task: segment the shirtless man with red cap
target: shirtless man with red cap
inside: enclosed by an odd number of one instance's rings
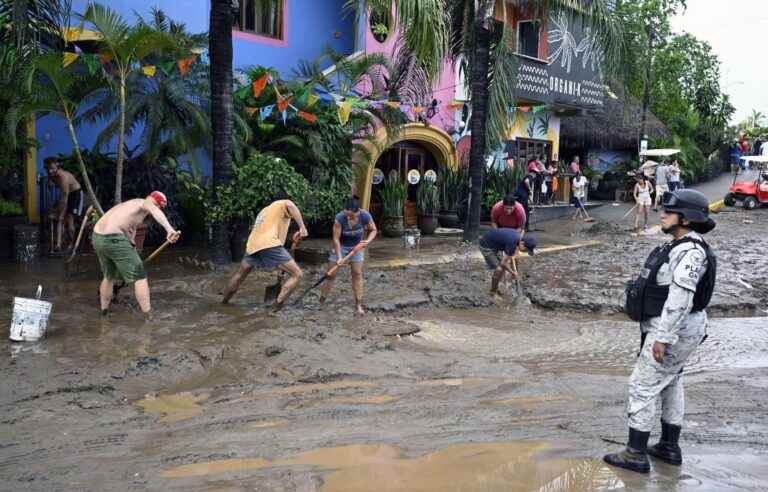
[[[167,204],[167,198],[162,192],[154,191],[147,198],[129,200],[121,203],[108,210],[95,225],[92,240],[93,247],[98,257],[104,277],[100,286],[100,298],[102,315],[106,315],[112,298],[114,281],[120,276],[127,283],[134,282],[135,296],[143,313],[147,314],[151,311],[150,294],[147,276],[142,262],[133,245],[137,227],[150,215],[167,231],[167,240],[174,244],[181,234],[172,227],[162,210]]]

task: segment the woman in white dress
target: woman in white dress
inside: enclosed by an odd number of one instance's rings
[[[649,209],[652,203],[651,196],[651,186],[646,175],[640,175],[636,177],[637,181],[633,192],[635,200],[637,204],[637,208],[634,227],[636,232],[639,231],[639,222],[642,213],[644,220],[644,229],[647,229]]]

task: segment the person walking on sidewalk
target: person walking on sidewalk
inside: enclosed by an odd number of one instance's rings
[[[661,217],[662,231],[672,236],[672,241],[654,249],[644,266],[644,273],[627,285],[626,311],[634,321],[640,321],[641,335],[641,350],[629,382],[629,395],[627,408],[629,432],[628,443],[625,449],[617,453],[604,456],[604,461],[610,465],[641,473],[648,473],[650,469],[648,454],[669,464],[679,465],[683,462],[679,439],[684,419],[683,367],[691,354],[706,337],[707,317],[706,308],[711,298],[716,278],[716,257],[701,236],[715,228],[715,222],[709,217],[709,202],[702,193],[694,190],[681,190],[664,195]],[[659,442],[650,448],[646,447],[654,423],[657,403],[661,399],[661,437]]]
[[[255,221],[246,245],[246,254],[243,258],[238,269],[231,278],[225,291],[222,303],[227,304],[245,279],[255,267],[272,270],[279,269],[289,274],[289,278],[283,283],[274,305],[275,309],[280,309],[288,296],[298,284],[303,272],[284,246],[287,238],[287,233],[292,219],[298,224],[300,237],[307,237],[308,233],[300,211],[296,205],[289,199],[278,199],[260,211]],[[280,197],[288,196],[281,192]]]
[[[484,234],[479,241],[479,247],[488,269],[494,271],[492,276],[491,295],[498,296],[502,295],[498,289],[500,281],[506,273],[510,273],[513,277],[517,278],[518,274],[511,265],[514,258],[524,251],[533,256],[537,244],[535,238],[530,234],[521,237],[520,233],[514,229],[506,228],[492,229]]]
[[[668,179],[669,191],[673,192],[681,188],[681,184],[680,169],[677,159],[674,159],[669,167],[668,172]]]
[[[344,258],[358,245],[362,244],[366,247],[377,237],[377,227],[370,213],[366,210],[360,208],[358,198],[349,198],[346,203],[343,211],[337,214],[334,222],[332,239],[333,251],[329,258],[330,266],[341,265]],[[352,279],[352,288],[354,296],[356,314],[364,316],[363,300],[364,276],[363,278],[364,250],[359,250],[347,260],[350,264]],[[337,271],[327,279],[322,286],[319,300],[321,304],[325,302],[332,288]],[[363,237],[367,232],[367,237]]]
[[[491,224],[492,228],[508,228],[515,229],[522,236],[524,234],[527,216],[525,209],[522,204],[517,201],[515,195],[511,194],[507,194],[503,200],[497,202],[493,207],[491,211]]]
[[[99,261],[103,277],[99,290],[102,315],[107,315],[112,298],[114,283],[119,276],[127,283],[134,283],[135,296],[142,312],[146,315],[151,312],[150,291],[147,276],[143,263],[134,246],[136,230],[150,214],[166,231],[168,242],[175,243],[181,234],[172,227],[163,211],[167,204],[167,198],[162,192],[154,191],[144,199],[134,199],[125,201],[109,209],[95,224],[92,236],[92,244]]]
[[[654,211],[658,211],[658,207],[663,197],[664,193],[669,192],[668,180],[669,166],[665,163],[663,163],[657,166],[655,175],[656,179],[656,193],[654,205]]]
[[[635,232],[639,232],[639,222],[642,214],[644,221],[643,229],[647,229],[648,223],[648,215],[652,200],[651,199],[651,188],[650,184],[645,176],[641,174],[637,176],[637,182],[634,188],[633,192],[637,207],[634,226]]]
[[[588,182],[587,178],[578,171],[572,181],[573,197],[573,202],[576,212],[572,218],[572,220],[576,220],[579,215],[584,212],[585,207],[586,189]]]
[[[530,171],[518,184],[516,191],[516,198],[517,202],[521,203],[524,209],[525,215],[525,231],[529,231],[530,213],[530,201],[533,195],[534,184],[536,179],[536,174]]]
[[[84,193],[79,183],[73,174],[61,168],[58,159],[54,157],[49,157],[44,160],[44,164],[48,174],[49,180],[57,185],[60,190],[60,196],[58,208],[52,218],[58,219],[54,251],[61,251],[62,247],[64,231],[65,227],[70,240],[70,244],[74,245],[75,237],[75,218],[79,218],[83,215],[85,207],[85,198]],[[49,241],[53,241],[52,237]]]

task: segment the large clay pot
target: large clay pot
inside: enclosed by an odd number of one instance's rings
[[[460,227],[461,223],[457,211],[441,211],[438,217],[439,223],[441,227],[450,228],[455,228]]]
[[[404,222],[403,216],[389,217],[385,216],[382,220],[381,228],[382,232],[385,237],[402,237],[405,231]]]
[[[422,235],[433,235],[438,226],[438,216],[426,216],[418,215],[418,226],[420,230]]]

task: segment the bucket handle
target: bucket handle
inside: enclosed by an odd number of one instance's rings
[[[36,299],[40,299],[42,295],[42,286],[40,285],[39,284],[37,290],[36,295]]]

